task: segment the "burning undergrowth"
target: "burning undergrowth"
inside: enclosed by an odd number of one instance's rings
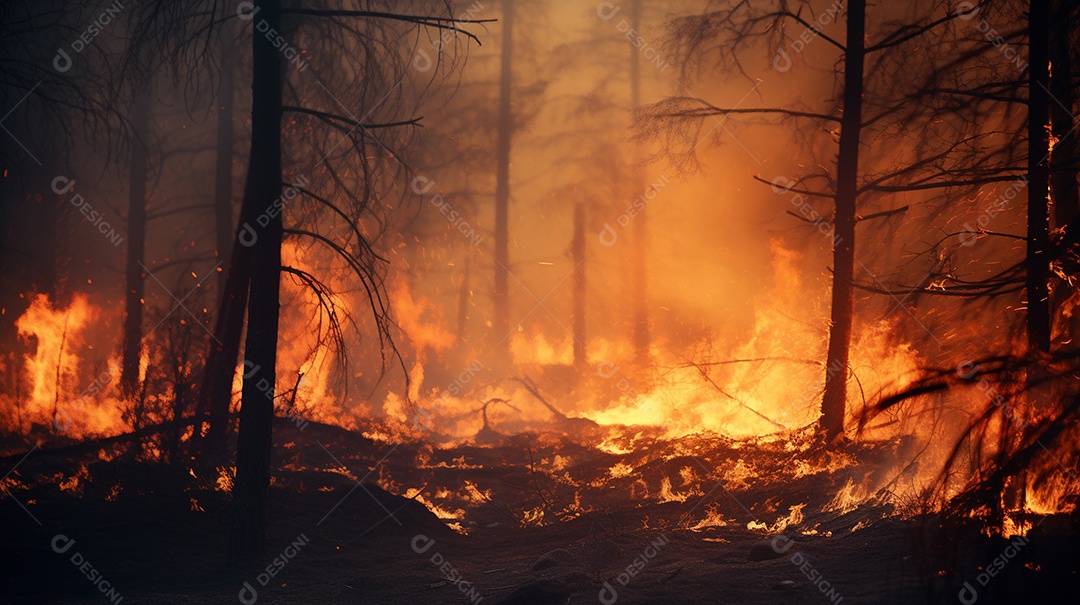
[[[1006,381],[992,371],[993,361],[936,371],[925,369],[929,355],[901,336],[904,319],[898,314],[863,323],[853,338],[850,431],[859,441],[823,448],[812,428],[820,413],[825,335],[816,287],[801,284],[800,254],[775,241],[772,247],[775,287],[763,294],[749,326],[681,341],[659,338],[650,360],[637,362],[627,341],[593,337],[584,363],[575,363],[572,343],[523,326],[510,339],[511,363],[497,361],[480,345],[449,330],[439,308],[404,276],[393,276],[390,292],[407,379],[373,379],[356,369],[375,366],[371,359],[343,360],[325,348],[327,307],[292,283],[274,395],[278,419],[273,486],[294,491],[330,490],[364,481],[421,504],[457,531],[472,532],[494,527],[536,527],[629,510],[642,526],[709,532],[734,529],[766,536],[791,528],[813,535],[862,528],[885,516],[937,513],[973,484],[1014,494],[984,515],[985,501],[972,502],[956,516],[973,516],[1007,535],[1028,531],[1031,516],[1073,512],[1077,485],[1068,458],[1062,465],[1035,458],[1037,439],[1017,440],[1007,431],[1034,430],[1052,421],[1074,360],[1066,359],[1039,385],[1029,364]],[[154,489],[189,489],[195,508],[200,492],[228,493],[235,473],[228,459],[204,462],[192,404],[201,376],[190,339],[207,337],[203,326],[175,315],[151,335],[156,353],[142,362],[139,394],[122,395],[118,358],[98,344],[111,324],[104,304],[79,295],[64,303],[33,295],[19,321],[20,349],[1,361],[12,389],[0,395],[3,454],[20,456],[36,444],[69,458],[62,471],[22,468],[6,480],[13,491],[51,489],[81,497],[117,498],[136,487],[145,474]],[[1009,455],[1023,450],[1027,473],[995,474]],[[267,380],[246,364],[234,377],[232,412],[236,413],[241,380]],[[350,293],[333,298],[332,309],[357,308]],[[290,249],[291,263],[318,264],[304,250]],[[168,488],[148,469],[170,467]],[[958,388],[926,388],[944,376]]]
[[[853,531],[898,512],[899,499],[894,491],[902,475],[908,440],[862,444],[833,452],[816,446],[811,432],[738,440],[707,433],[671,440],[659,428],[613,427],[596,431],[605,437],[587,445],[562,434],[529,432],[505,437],[483,446],[472,442],[446,446],[413,441],[390,442],[314,421],[300,427],[285,418],[278,421],[272,487],[295,492],[343,490],[362,482],[420,503],[453,529],[465,534],[505,527],[527,528],[556,524],[582,518],[634,517],[639,527],[691,531],[710,535],[722,531],[747,531],[765,536],[788,530],[813,535]],[[194,465],[163,465],[153,458],[157,448],[145,441],[104,441],[37,452],[5,481],[5,488],[28,496],[28,506],[51,493],[108,502],[120,497],[181,489],[188,494],[193,510],[207,493],[228,493],[234,480],[232,467],[200,468]],[[379,435],[388,429],[373,421],[364,433]]]

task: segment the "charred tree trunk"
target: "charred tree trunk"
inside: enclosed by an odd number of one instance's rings
[[[844,70],[843,111],[837,168],[837,179],[835,205],[833,256],[834,262],[831,307],[831,320],[822,411],[819,427],[828,441],[843,436],[846,411],[846,389],[853,322],[856,204],[865,50],[865,0],[853,0],[848,8]]]
[[[1072,1],[1058,0],[1052,4],[1049,45],[1052,69],[1050,76],[1050,94],[1058,102],[1050,101],[1050,118],[1055,142],[1050,160],[1050,179],[1054,224],[1059,230],[1080,220],[1080,187],[1077,180],[1078,164],[1080,160],[1080,143],[1073,132],[1073,110],[1075,106],[1073,50],[1070,43],[1074,9]],[[1063,318],[1064,339],[1072,340],[1080,328],[1076,318]]]
[[[510,190],[509,171],[513,125],[513,117],[511,103],[512,85],[513,19],[514,13],[513,0],[503,0],[503,11],[500,90],[496,155],[495,236],[494,322],[492,335],[498,344],[496,353],[503,359],[509,359],[509,316],[508,275],[509,269],[508,241],[509,237],[508,212]]]
[[[248,305],[248,325],[245,349],[251,368],[243,383],[237,451],[237,472],[234,490],[232,530],[230,549],[232,556],[241,560],[250,560],[266,551],[267,507],[272,445],[273,395],[275,381],[279,310],[279,295],[283,226],[280,212],[273,211],[273,204],[280,198],[282,187],[281,152],[282,79],[281,55],[267,36],[253,35],[252,138],[249,172],[254,215],[266,219],[255,221],[261,226],[253,243],[250,291]],[[259,0],[254,4],[259,11],[256,17],[270,29],[281,31],[281,0]],[[270,385],[265,389],[258,388],[260,383]]]
[[[469,290],[471,273],[471,257],[467,257],[465,263],[460,285],[458,303],[457,326],[457,335],[459,343],[464,343],[466,338],[466,332],[468,313],[468,305],[470,294]]]
[[[650,344],[647,261],[648,257],[648,216],[647,209],[642,207],[634,219],[634,225],[631,254],[632,339],[638,361],[643,363],[648,360]],[[639,48],[630,43],[630,58],[631,110],[638,109],[641,101],[640,85],[641,73]],[[641,0],[632,0],[631,5],[631,26],[633,31],[640,31]],[[645,183],[639,171],[635,170],[635,178],[631,180],[635,185],[633,196],[644,195]],[[635,149],[635,162],[639,159]]]
[[[1030,51],[1028,119],[1029,148],[1028,153],[1028,199],[1027,268],[1027,318],[1029,342],[1032,349],[1045,352],[1050,351],[1051,331],[1048,285],[1050,274],[1048,247],[1049,238],[1048,211],[1049,176],[1048,163],[1050,153],[1047,127],[1049,123],[1049,8],[1046,0],[1031,0],[1029,8],[1029,29]]]
[[[252,237],[258,235],[249,226],[254,222],[251,186],[252,175],[249,171],[241,208],[240,226],[237,232],[237,240],[241,245],[232,247],[226,275],[226,282],[208,354],[196,404],[197,416],[209,422],[205,438],[200,443],[200,459],[207,467],[223,464],[227,458],[229,410],[232,399],[232,385],[239,355],[251,273],[251,251]],[[196,435],[201,434],[201,423],[196,426]]]
[[[1074,68],[1070,48],[1070,26],[1073,6],[1071,2],[1057,0],[1050,24],[1050,40],[1049,49],[1053,70],[1050,76],[1049,91],[1058,102],[1049,102],[1053,137],[1058,142],[1054,145],[1051,163],[1054,169],[1051,175],[1054,214],[1056,226],[1060,228],[1080,219],[1080,192],[1077,181],[1077,162],[1080,157],[1080,144],[1072,131],[1075,96],[1072,84]]]
[[[571,249],[572,261],[575,267],[573,283],[573,334],[574,342],[573,347],[574,365],[579,371],[584,369],[587,363],[586,334],[586,261],[585,208],[583,202],[576,202],[574,210],[574,231]]]
[[[146,142],[149,126],[150,85],[146,84],[136,95],[131,120],[131,134],[129,142],[129,189],[125,311],[120,386],[123,394],[130,397],[138,392],[139,371],[141,352],[143,307],[145,280],[144,270],[146,226],[146,182],[149,169]]]
[[[167,432],[169,445],[168,456],[168,463],[181,468],[188,466],[182,457],[183,449],[183,431],[180,424],[184,419],[184,413],[187,408],[189,389],[189,377],[185,369],[186,364],[178,362],[173,366],[173,383],[174,387],[172,411],[172,420],[178,424],[174,430]]]
[[[203,421],[196,425],[195,435],[202,464],[212,467],[226,462],[227,456],[229,409],[232,399],[232,385],[239,354],[250,274],[250,232],[241,226],[254,220],[251,211],[250,175],[244,191],[239,230],[234,226],[232,214],[232,165],[234,142],[233,118],[235,111],[233,66],[228,50],[231,38],[222,37],[223,55],[221,89],[217,115],[217,137],[215,181],[215,215],[218,260],[226,265],[219,275],[219,307],[196,403],[196,416],[209,422],[205,438],[201,438]],[[234,246],[234,240],[239,241],[248,245]]]
[[[233,197],[233,163],[234,131],[232,122],[234,114],[234,86],[232,53],[230,49],[231,40],[227,39],[222,31],[222,54],[220,90],[217,108],[215,182],[215,192],[214,199],[217,261],[224,265],[230,257],[234,232],[232,195]],[[227,274],[223,271],[218,274],[218,296],[223,296],[227,283]]]

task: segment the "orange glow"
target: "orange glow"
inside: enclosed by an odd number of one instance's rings
[[[86,334],[89,327],[100,320],[102,311],[90,303],[87,296],[78,293],[66,308],[58,308],[42,293],[33,297],[27,310],[15,322],[19,337],[33,349],[23,360],[22,368],[24,383],[30,386],[28,392],[23,398],[0,394],[0,408],[18,425],[25,427],[36,425],[48,427],[51,432],[75,437],[117,433],[126,428],[121,413],[121,404],[115,396],[113,387],[119,377],[119,366],[115,359],[109,359],[101,366],[87,358],[93,347]]]

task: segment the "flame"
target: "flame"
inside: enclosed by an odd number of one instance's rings
[[[772,240],[774,287],[754,303],[755,321],[746,339],[722,355],[713,350],[713,356],[742,362],[717,365],[711,360],[692,362],[674,356],[658,362],[669,369],[652,379],[653,385],[648,391],[626,388],[616,404],[589,415],[603,425],[655,425],[664,427],[666,438],[678,438],[708,429],[735,437],[759,436],[809,425],[816,421],[825,371],[818,360],[824,359],[828,320],[824,312],[826,300],[824,288],[809,298],[802,283],[801,256],[777,239]],[[852,345],[851,367],[866,393],[888,388],[902,388],[915,379],[921,359],[910,345],[895,343],[895,319],[861,325]]]
[[[523,525],[543,524],[548,513],[565,520],[589,510],[588,491],[619,483],[634,500],[683,503],[704,493],[696,468],[682,465],[675,477],[646,476],[654,446],[666,448],[660,459],[693,456],[712,439],[724,439],[730,454],[708,472],[722,475],[726,489],[745,491],[764,482],[835,474],[859,466],[859,454],[833,451],[814,458],[790,455],[779,468],[763,468],[747,444],[767,445],[771,452],[807,452],[800,430],[817,420],[823,383],[828,319],[828,280],[807,278],[802,255],[777,239],[771,242],[772,286],[750,302],[752,322],[678,343],[657,331],[650,365],[637,363],[628,339],[597,335],[588,341],[588,372],[573,367],[573,339],[562,330],[523,323],[509,339],[509,351],[525,384],[492,373],[474,358],[461,365],[458,360],[473,353],[447,325],[441,307],[423,294],[426,286],[401,276],[389,277],[389,300],[409,364],[408,379],[364,399],[345,393],[344,379],[362,376],[327,348],[329,319],[351,318],[366,308],[361,294],[352,291],[347,274],[328,270],[327,282],[338,294],[317,293],[299,280],[284,279],[275,405],[279,415],[322,421],[362,432],[365,437],[387,443],[422,442],[417,468],[484,469],[475,456],[439,459],[435,447],[466,444],[483,447],[524,431],[534,431],[539,446],[569,435],[584,444],[587,439],[566,429],[568,421],[590,419],[601,426],[586,437],[594,448],[613,457],[591,477],[572,479],[583,459],[573,450],[549,451],[531,465],[576,488],[572,504],[517,510]],[[120,363],[93,348],[104,340],[93,329],[107,314],[81,293],[63,307],[43,295],[33,295],[26,311],[15,323],[27,352],[18,363],[22,397],[0,393],[0,408],[10,426],[28,434],[33,428],[67,423],[74,437],[124,431],[123,411],[131,406],[114,394]],[[925,362],[922,353],[902,338],[901,312],[879,320],[857,322],[851,349],[849,414],[884,390],[896,391],[909,385]],[[492,489],[469,480],[449,487],[405,488],[380,472],[379,485],[416,499],[445,521],[462,522],[467,512],[492,500]],[[1023,510],[1009,510],[1004,532],[1022,535],[1031,525],[1024,515],[1074,511],[1077,485],[1064,475],[1034,479],[1026,484]],[[821,510],[845,515],[872,500],[891,474],[885,461],[877,485],[848,478]],[[313,273],[333,260],[323,252],[288,241],[283,246],[283,264]],[[871,438],[889,439],[912,432],[921,442],[948,441],[921,429],[916,415],[870,429]],[[919,481],[934,471],[931,448],[905,483],[889,487],[903,497],[919,493]],[[773,521],[752,521],[749,529],[775,533],[803,522],[803,503]],[[84,468],[75,475],[57,480],[61,489],[78,494],[89,477]],[[698,531],[731,523],[715,509],[688,528]],[[220,491],[231,491],[234,470],[220,466],[213,485]],[[159,445],[147,442],[137,454],[140,460],[160,458]],[[156,371],[146,350],[139,364],[142,375]],[[320,469],[357,479],[345,466]],[[894,473],[903,472],[911,458],[897,458]],[[1029,416],[1037,406],[1025,404]]]
[[[631,466],[622,462],[619,462],[608,469],[608,473],[611,478],[621,478],[630,476],[635,469]]]
[[[822,511],[835,511],[841,514],[845,514],[857,509],[860,505],[867,501],[871,496],[864,483],[855,483],[853,479],[849,477],[845,483],[829,503],[823,507]]]
[[[729,523],[723,518],[723,514],[719,510],[719,506],[715,504],[711,504],[706,510],[706,516],[693,525],[688,527],[691,531],[699,532],[709,528],[724,527]]]
[[[444,351],[456,343],[456,337],[442,326],[443,322],[442,314],[437,307],[424,297],[414,297],[407,281],[399,278],[391,287],[390,296],[397,324],[407,336],[410,342],[420,350]]]
[[[562,365],[571,365],[573,361],[573,340],[568,336],[552,341],[542,332],[537,331],[527,337],[519,333],[515,333],[510,340],[510,350],[515,364]]]
[[[802,511],[808,503],[803,503],[789,507],[789,514],[780,518],[771,526],[759,521],[755,520],[748,522],[747,529],[754,531],[763,531],[769,534],[777,534],[783,531],[790,526],[796,526],[802,523],[804,519]]]
[[[54,433],[78,437],[116,433],[125,429],[120,402],[113,393],[113,387],[119,377],[119,363],[111,357],[103,362],[93,359],[93,344],[88,341],[87,332],[102,316],[101,309],[90,303],[86,295],[77,293],[67,307],[56,307],[44,293],[33,296],[28,308],[15,322],[18,335],[33,350],[23,358],[22,381],[30,387],[26,397],[0,395],[0,407],[16,426],[46,425]]]

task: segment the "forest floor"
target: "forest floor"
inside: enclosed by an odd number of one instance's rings
[[[531,434],[505,438],[489,447],[392,444],[326,425],[295,426],[282,420],[276,428],[275,471],[271,489],[269,555],[252,566],[226,563],[229,524],[228,475],[201,477],[189,469],[143,461],[133,448],[117,445],[81,457],[35,449],[3,481],[0,603],[402,603],[766,603],[770,604],[1040,602],[1075,594],[1080,585],[1080,560],[1075,556],[1076,516],[1035,517],[1027,537],[1008,540],[983,536],[976,525],[946,524],[912,513],[917,504],[895,496],[897,460],[905,457],[904,443],[859,445],[835,454],[793,448],[792,441],[735,442],[714,436],[668,441],[633,430],[609,437],[601,446],[576,443],[563,436]],[[22,456],[4,459],[7,474]],[[961,596],[966,582],[977,594]]]

